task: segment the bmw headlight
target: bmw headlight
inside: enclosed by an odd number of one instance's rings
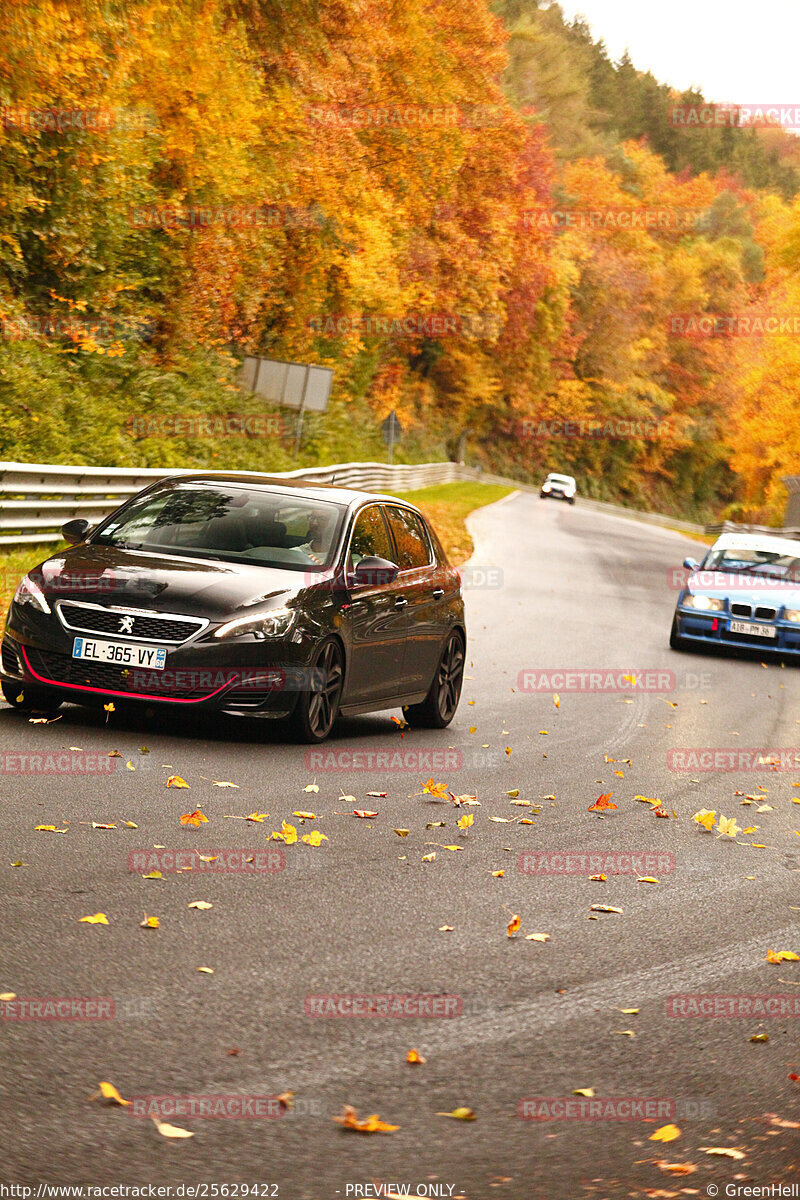
[[[790,609],[784,609],[784,619],[796,623],[800,623],[800,610]]]
[[[30,605],[47,614],[51,612],[47,599],[41,589],[29,575],[25,575],[20,582],[13,596],[13,602],[20,606]]]
[[[297,610],[282,608],[265,613],[239,618],[226,623],[215,630],[213,637],[218,639],[245,636],[253,636],[260,640],[268,638],[276,638],[284,636],[291,629]]]
[[[544,483],[542,486],[541,490],[547,492],[551,491],[551,485],[548,483]]]
[[[724,608],[724,600],[704,595],[688,594],[682,602],[683,606],[692,607],[701,611],[722,611]]]

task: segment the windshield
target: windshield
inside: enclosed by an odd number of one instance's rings
[[[793,555],[757,548],[740,549],[726,548],[710,552],[704,561],[702,569],[708,571],[743,573],[771,579],[785,579],[800,583],[800,558]]]
[[[574,477],[552,473],[547,476],[547,482],[554,482],[572,485],[575,483]]]
[[[91,543],[177,555],[241,562],[300,571],[322,571],[330,565],[345,510],[341,506],[297,495],[284,495],[262,489],[223,485],[189,484],[156,490],[136,500],[90,538]]]

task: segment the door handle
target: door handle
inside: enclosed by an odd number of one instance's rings
[[[439,587],[433,590],[432,595],[433,597],[438,599],[444,595],[444,588]]]
[[[407,606],[408,602],[405,597],[398,597],[395,601],[395,608],[403,608]]]

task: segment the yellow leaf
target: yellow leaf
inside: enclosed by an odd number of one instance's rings
[[[175,1139],[182,1139],[194,1137],[194,1132],[186,1130],[168,1123],[160,1121],[154,1117],[152,1119],[159,1133],[166,1138]]]
[[[423,794],[429,794],[439,799],[447,799],[447,785],[442,783],[436,784],[432,776],[422,786]]]
[[[718,831],[718,836],[727,836],[733,838],[741,831],[737,823],[735,818],[727,818],[721,813],[717,827]]]
[[[196,970],[201,973],[212,974],[214,973],[214,969],[210,968],[206,966],[199,966]]]
[[[283,820],[281,830],[285,844],[289,845],[294,844],[297,840],[297,828]]]
[[[638,1014],[640,1010],[637,1008],[625,1008],[616,1010],[625,1015],[634,1015]]]
[[[553,701],[554,705],[557,709],[560,708],[560,698],[557,693],[553,695]]]
[[[709,1155],[727,1157],[738,1160],[744,1159],[745,1155],[742,1151],[734,1148],[701,1148],[700,1149]]]
[[[426,862],[431,862],[435,860],[436,856],[436,852],[434,851],[430,853],[422,856],[421,861]]]
[[[680,1128],[673,1124],[668,1124],[656,1130],[648,1139],[651,1140],[665,1142],[669,1142],[678,1138],[681,1134]]]
[[[399,837],[404,837],[409,836],[410,830],[406,829],[396,828],[393,830]]]
[[[307,793],[318,793],[320,789],[315,780],[314,782],[305,786],[303,790]]]
[[[457,1107],[451,1112],[437,1112],[438,1115],[466,1121],[472,1121],[476,1120],[476,1116],[473,1110],[467,1107]]]
[[[119,1105],[126,1106],[132,1102],[122,1097],[114,1085],[104,1081],[99,1083],[100,1092],[105,1099],[113,1101]]]
[[[204,823],[208,823],[208,818],[198,809],[190,813],[181,814],[180,821],[181,825],[191,825],[197,827]]]
[[[445,845],[442,847],[452,851],[463,851],[464,847],[457,845]]]
[[[145,918],[140,924],[141,927],[146,928],[159,928],[159,917],[153,916],[148,917],[146,913]]]
[[[590,911],[621,914],[624,912],[621,908],[599,904],[592,904],[590,907]]]
[[[660,882],[659,880],[653,877],[637,877],[637,882],[643,882],[653,884],[659,884]]]
[[[267,813],[259,813],[254,811],[254,812],[246,815],[245,820],[255,823],[262,823],[270,815]]]
[[[293,815],[301,819],[316,819],[315,814],[312,812],[298,810],[294,811]]]
[[[125,820],[123,823],[126,827],[136,829],[138,828],[138,825],[130,821]]]
[[[302,839],[303,842],[313,847],[320,847],[322,840],[328,840],[327,835],[325,835],[318,830],[314,830],[309,834],[304,835]]]
[[[574,1089],[572,1093],[574,1095],[590,1098],[595,1097],[595,1090],[592,1086],[588,1088],[584,1088]]]
[[[473,814],[466,814],[457,820],[457,824],[460,829],[465,830],[472,826],[474,819]]]
[[[442,925],[444,926],[438,927],[438,931],[443,932],[447,932],[454,931],[455,927],[447,925]]]
[[[349,1105],[345,1105],[342,1114],[333,1118],[338,1123],[345,1129],[363,1133],[392,1132],[400,1128],[399,1126],[386,1123],[382,1121],[376,1113],[360,1120],[355,1109]]]
[[[13,992],[6,992],[4,993],[0,993],[0,1001],[5,1002],[10,1002],[15,999],[17,994]]]
[[[519,915],[513,914],[510,922],[508,923],[507,934],[509,937],[516,933],[521,928],[521,919]]]
[[[187,907],[191,909],[206,910],[212,908],[212,903],[200,900],[199,900],[197,901],[193,901],[188,903]]]
[[[716,821],[716,810],[710,810],[702,809],[693,815],[693,820],[710,832]]]
[[[783,961],[800,961],[800,956],[792,952],[786,951],[780,951],[778,952],[768,949],[766,959],[769,963],[777,964]]]
[[[515,788],[505,792],[506,795],[510,797],[515,798],[519,796],[519,788]]]
[[[181,776],[173,775],[168,778],[166,786],[168,787],[185,788],[189,788],[188,784]]]
[[[546,933],[533,933],[531,934],[525,935],[525,940],[530,940],[540,942],[546,942],[550,940],[550,935]]]
[[[163,878],[162,873],[159,871],[155,870],[147,874],[143,874],[142,877],[144,879],[159,879]]]
[[[603,882],[607,881],[607,876],[601,873],[599,874],[591,875],[589,878],[590,881],[594,881]]]
[[[109,925],[109,921],[107,917],[104,913],[99,912],[95,914],[78,919],[80,923],[84,923]]]
[[[427,1060],[415,1049],[411,1049],[408,1053],[406,1062],[413,1064],[424,1064]]]
[[[103,823],[91,822],[91,828],[96,829],[111,829],[116,828],[116,824],[112,823]]]
[[[504,869],[502,869],[495,871],[491,872],[493,877],[504,877],[505,872]]]
[[[68,831],[65,829],[59,829],[53,825],[39,825],[35,827],[35,831],[47,831],[65,834]]]

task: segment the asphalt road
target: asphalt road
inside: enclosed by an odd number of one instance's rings
[[[473,516],[475,584],[467,589],[470,667],[457,720],[444,733],[401,732],[388,713],[345,722],[315,764],[266,724],[177,720],[66,707],[58,722],[34,725],[5,707],[0,710],[2,951],[0,990],[21,998],[74,997],[113,999],[113,1020],[2,1020],[2,1179],[19,1184],[270,1184],[258,1193],[298,1200],[388,1194],[565,1198],[734,1194],[725,1185],[800,1184],[798,1129],[775,1122],[800,1119],[798,1021],[786,1017],[693,1018],[670,1014],[669,998],[699,994],[790,995],[800,1011],[800,962],[767,963],[767,950],[800,952],[799,769],[678,772],[673,752],[693,747],[783,750],[798,746],[800,678],[794,669],[758,661],[671,653],[666,643],[675,594],[666,573],[699,547],[673,532],[517,494]],[[146,881],[129,856],[134,850],[247,848],[261,854],[282,820],[327,835],[321,846],[286,845],[283,870],[209,875],[193,869]],[[113,1082],[123,1097],[273,1097],[291,1090],[296,1108],[276,1119],[164,1117],[196,1136],[172,1141],[129,1109],[89,1100],[101,1081]],[[519,870],[521,852],[614,852],[658,855],[651,885],[623,872],[592,883],[589,867],[567,875]],[[661,1101],[650,1119],[528,1120],[517,1115],[525,1098],[565,1098],[583,1087],[603,1099]],[[312,996],[449,995],[449,1017],[314,1017]],[[519,672],[593,666],[635,676],[622,692],[521,689]],[[64,751],[105,756],[118,749],[113,774],[13,774],[15,753]],[[400,1127],[393,1133],[346,1133],[332,1119],[346,1104]],[[711,808],[757,831],[731,839],[701,830],[691,814]],[[458,809],[421,791],[429,777],[481,802]],[[180,815],[200,806],[210,822],[200,829],[180,825]],[[666,1123],[682,1131],[668,1145],[648,1139]],[[606,791],[618,807],[603,814],[586,811]],[[666,691],[643,692],[648,670],[659,672]],[[660,799],[669,818],[659,820],[637,794]],[[475,1122],[438,1115],[462,1106],[474,1109]],[[368,758],[380,751],[404,757],[390,768]],[[108,914],[109,926],[78,923],[96,911]],[[171,773],[188,780],[190,791],[166,787]],[[736,1149],[742,1158],[708,1155],[708,1148]],[[159,917],[159,929],[139,928],[145,914]],[[373,819],[353,818],[353,807],[379,811]],[[228,818],[269,812],[261,824]],[[518,936],[506,935],[513,914],[522,920]],[[594,902],[624,911],[589,914]],[[455,824],[466,813],[475,817],[468,832]],[[679,1175],[658,1162],[697,1168]],[[408,1065],[411,1047],[428,1061]],[[68,833],[35,832],[44,823]]]

